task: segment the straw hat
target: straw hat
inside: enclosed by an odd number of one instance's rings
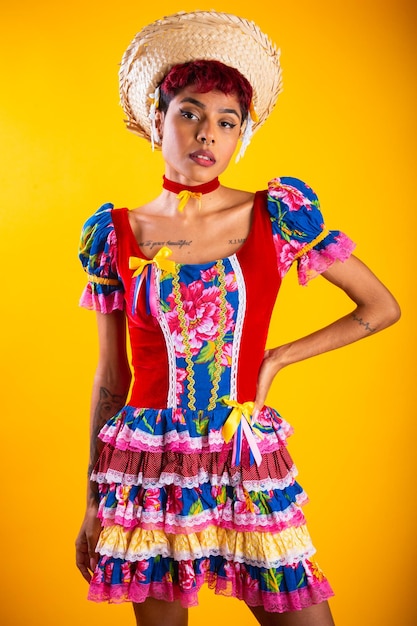
[[[121,104],[127,117],[126,122],[128,129],[142,137],[151,140],[151,123],[149,116],[153,94],[172,66],[194,60],[217,60],[240,71],[250,83],[253,89],[253,103],[258,119],[253,125],[253,132],[262,125],[274,107],[282,87],[281,69],[279,59],[281,53],[255,23],[231,14],[212,11],[196,11],[194,12],[180,12],[163,18],[143,28],[135,37],[123,55],[119,72],[119,81]]]

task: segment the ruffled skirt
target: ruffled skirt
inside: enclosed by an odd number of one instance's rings
[[[233,466],[233,442],[224,443],[222,428],[231,410],[226,407],[210,411],[182,409],[140,409],[127,405],[106,424],[99,436],[105,445],[91,479],[99,483],[100,501],[98,514],[103,526],[97,547],[100,557],[90,585],[89,600],[119,602],[125,601],[142,602],[149,597],[170,601],[179,600],[185,608],[198,605],[198,590],[205,583],[217,593],[239,598],[251,606],[262,606],[271,613],[298,610],[323,601],[333,595],[330,585],[313,559],[314,549],[305,522],[301,506],[307,502],[306,494],[295,479],[297,472],[285,445],[292,428],[274,410],[265,406],[257,420],[257,429],[260,434],[258,446],[263,458],[259,466],[253,462],[247,442],[243,440],[240,464]]]

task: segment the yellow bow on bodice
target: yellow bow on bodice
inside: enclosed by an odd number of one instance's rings
[[[163,272],[173,274],[176,272],[176,264],[167,258],[173,253],[168,247],[163,246],[155,255],[151,260],[133,256],[129,257],[129,269],[135,270],[132,279],[135,279],[134,291],[131,310],[133,316],[137,310],[139,293],[142,284],[144,281],[146,289],[145,293],[146,297],[146,311],[151,314],[156,318],[158,314],[157,305],[159,298],[159,281],[155,280],[154,268],[158,268]]]
[[[166,246],[163,246],[151,260],[133,256],[129,257],[129,269],[136,270],[132,276],[135,277],[140,275],[146,266],[153,264],[155,264],[159,269],[168,273],[175,273],[176,269],[176,264],[168,258],[172,253],[172,250]]]

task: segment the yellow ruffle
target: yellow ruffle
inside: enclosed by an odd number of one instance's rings
[[[142,559],[146,559],[156,555],[168,556],[178,560],[184,560],[200,558],[219,550],[222,555],[247,562],[258,562],[265,566],[278,560],[290,560],[298,555],[311,553],[312,545],[309,533],[305,525],[299,527],[286,529],[278,533],[262,532],[254,532],[248,533],[211,526],[201,532],[173,535],[157,530],[147,530],[138,527],[132,530],[125,530],[121,525],[114,525],[103,529],[98,542],[97,549],[100,553],[133,560]]]

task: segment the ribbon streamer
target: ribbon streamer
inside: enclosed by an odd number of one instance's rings
[[[222,435],[227,444],[234,436],[232,460],[232,465],[239,465],[241,461],[241,457],[243,437],[246,438],[250,451],[250,463],[256,462],[258,466],[262,463],[262,458],[254,433],[262,440],[263,436],[259,429],[253,426],[252,421],[252,415],[254,411],[254,402],[237,403],[237,401],[224,399],[223,403],[233,408],[222,428]]]
[[[155,143],[160,144],[160,138],[158,132],[156,128],[156,111],[159,107],[160,89],[161,88],[157,87],[154,93],[149,95],[151,102],[150,110],[149,114],[149,118],[151,122],[151,141],[152,153],[155,148]]]
[[[146,309],[148,314],[151,313],[155,318],[157,315],[156,304],[159,294],[155,288],[153,269],[156,265],[161,271],[168,273],[174,273],[176,270],[176,264],[168,258],[172,253],[170,248],[163,246],[152,259],[147,259],[133,256],[129,257],[129,269],[136,270],[131,278],[136,278],[132,308],[132,316],[137,309],[138,296],[142,284],[146,279]]]
[[[250,143],[253,133],[253,128],[254,124],[259,122],[259,118],[254,107],[253,101],[251,101],[246,122],[245,129],[241,138],[242,140],[241,146],[236,158],[236,163],[243,157],[247,148]]]

